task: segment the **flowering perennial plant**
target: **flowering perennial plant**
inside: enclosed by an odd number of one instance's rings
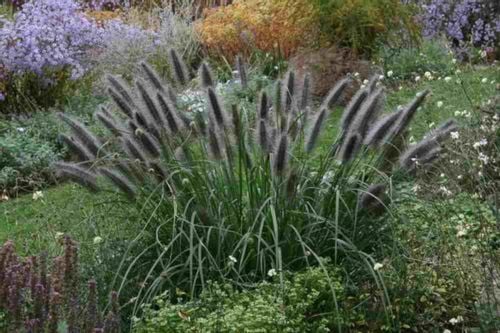
[[[422,12],[420,18],[423,25],[423,33],[425,37],[430,38],[443,34],[452,41],[452,46],[459,55],[465,56],[467,51],[467,46],[472,45],[487,50],[491,50],[495,45],[499,38],[500,30],[500,18],[498,14],[499,6],[495,1],[481,0],[460,0],[456,1],[438,0],[416,0],[422,7]]]
[[[89,49],[102,43],[101,33],[92,22],[80,12],[80,6],[72,0],[41,0],[26,3],[16,15],[13,22],[6,21],[0,31],[0,52],[2,56],[1,60],[8,71],[20,74],[27,72],[34,72],[41,77],[48,68],[69,68],[73,79],[81,77],[87,69],[83,61]]]

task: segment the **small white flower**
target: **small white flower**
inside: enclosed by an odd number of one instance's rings
[[[182,181],[182,185],[186,185],[190,183],[190,182],[188,178],[183,178]]]
[[[363,83],[360,87],[360,89],[362,89],[366,88],[366,85],[364,84]]]
[[[377,271],[378,271],[384,267],[385,266],[381,263],[375,263],[373,267],[374,270]]]
[[[487,78],[483,78],[481,81],[481,83],[487,83],[488,81],[488,79]]]
[[[17,127],[19,128],[16,128],[18,132],[21,132],[22,133],[26,131],[26,129],[22,127]]]
[[[448,83],[449,82],[453,79],[452,78],[448,76],[444,78],[444,81]]]
[[[441,178],[444,178],[445,176],[444,172],[443,174],[442,172],[440,175]]]
[[[270,269],[267,273],[268,276],[271,277],[276,276],[277,274],[277,273],[276,269],[272,268],[274,269]]]
[[[367,80],[366,78],[363,82],[364,85],[367,85],[369,82],[368,78]]]
[[[55,237],[57,239],[61,239],[64,235],[64,233],[62,232],[56,232]]]
[[[355,78],[359,77],[360,74],[357,72],[355,72],[354,75],[354,77],[357,77]]]
[[[489,160],[489,157],[483,153],[481,152],[480,151],[478,159],[484,164],[488,164]]]
[[[237,259],[233,256],[231,255],[229,256],[229,260],[233,263],[237,263]]]
[[[462,73],[460,69],[457,69],[455,73],[458,74]]]
[[[392,70],[391,70],[387,72],[387,77],[392,77],[394,73],[393,72]]]
[[[482,50],[481,52],[480,50],[480,54],[481,58],[486,58],[487,57],[487,53],[486,50]]]
[[[480,142],[475,142],[473,145],[473,147],[477,149],[478,148],[482,146],[484,146],[488,144],[488,141],[484,138],[479,141]]]
[[[420,191],[421,187],[421,186],[417,184],[413,186],[412,189],[413,192],[416,193],[419,191]]]
[[[483,174],[480,170],[478,173],[479,178],[480,177],[484,176],[483,175]]]
[[[450,330],[446,329],[442,332],[445,333],[452,333]]]
[[[493,80],[489,83],[492,85],[496,83],[495,80]]]
[[[457,63],[457,59],[453,58],[452,61],[453,64],[456,64]]]
[[[97,245],[103,242],[103,239],[101,237],[97,236],[95,238],[94,236],[93,243],[95,245]]]
[[[399,86],[398,89],[400,91],[404,88],[401,86]]]
[[[420,76],[416,76],[415,78],[415,82],[418,82],[422,79],[421,78]]]
[[[455,117],[458,117],[462,115],[463,114],[459,111],[455,111],[454,113]]]
[[[424,75],[427,79],[431,79],[432,77],[432,76],[431,72],[427,71],[424,73]]]
[[[379,75],[379,80],[384,80],[385,76],[384,78],[384,75]]]
[[[458,316],[455,318],[451,318],[449,321],[450,324],[455,325],[461,322],[463,322],[463,318],[462,316]]]
[[[453,193],[444,186],[442,186],[438,189],[446,196],[451,196],[452,194]]]
[[[438,101],[436,105],[437,105],[438,109],[439,108],[443,107],[444,103],[442,101]]]
[[[458,227],[457,237],[463,237],[467,235],[467,231],[466,229],[462,227]]]
[[[44,197],[44,195],[42,191],[37,191],[35,192],[34,192],[32,196],[33,200],[35,200],[35,201]]]
[[[459,180],[463,179],[463,176],[462,175],[458,175],[457,178]]]
[[[457,131],[453,131],[455,132],[451,132],[450,135],[452,139],[457,140],[459,139],[459,132]]]
[[[433,128],[435,125],[434,121],[433,123],[432,121],[428,126],[429,128]]]

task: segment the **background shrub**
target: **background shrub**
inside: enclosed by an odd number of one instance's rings
[[[370,55],[376,50],[378,43],[382,43],[394,45],[406,45],[419,40],[419,30],[413,19],[413,7],[402,3],[400,0],[315,0],[311,1],[315,8],[315,19],[319,21],[323,43],[337,44],[351,48],[354,52]]]
[[[202,21],[198,23],[197,28],[200,34],[201,41],[210,56],[225,57],[229,62],[233,62],[237,54],[242,54],[248,56],[256,49],[263,52],[282,57],[287,58],[295,52],[309,40],[306,36],[316,28],[313,19],[313,8],[309,1],[299,0],[274,0],[270,1],[256,0],[236,1],[232,5],[221,7],[207,11]]]

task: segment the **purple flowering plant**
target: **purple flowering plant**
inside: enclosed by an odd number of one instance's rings
[[[101,29],[92,21],[84,15],[79,4],[72,0],[32,0],[22,5],[21,9],[15,14],[13,20],[1,20],[0,25],[0,66],[3,78],[0,79],[5,87],[0,92],[1,98],[12,102],[21,100],[21,96],[28,96],[24,99],[33,99],[35,103],[44,106],[52,104],[63,91],[66,81],[73,81],[82,77],[90,69],[90,50],[100,47],[103,41]],[[5,77],[11,78],[6,82]]]
[[[419,18],[423,26],[423,35],[427,38],[433,38],[440,35],[444,35],[451,43],[452,47],[460,58],[466,58],[471,47],[476,47],[486,51],[491,51],[497,46],[500,39],[500,2],[494,0],[415,0],[422,8]]]

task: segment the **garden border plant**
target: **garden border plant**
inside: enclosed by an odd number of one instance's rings
[[[265,279],[270,270],[276,270],[281,277],[285,270],[297,270],[315,264],[323,267],[323,258],[332,258],[334,265],[341,265],[358,279],[371,279],[381,291],[381,299],[387,318],[391,322],[387,294],[370,254],[389,239],[382,214],[390,204],[386,194],[393,181],[405,178],[439,158],[441,144],[455,127],[454,120],[447,121],[415,145],[405,148],[404,137],[409,123],[429,92],[421,93],[402,110],[379,116],[384,106],[384,94],[376,76],[353,97],[342,116],[339,135],[325,155],[315,157],[314,150],[324,124],[350,81],[347,77],[336,84],[315,114],[310,111],[307,74],[301,81],[293,71],[276,84],[273,102],[264,92],[260,95],[257,113],[241,110],[232,104],[230,114],[213,89],[215,81],[207,64],[200,66],[200,88],[205,91],[209,108],[208,115],[197,113],[192,119],[176,110],[177,93],[190,84],[192,75],[175,51],[170,50],[170,59],[176,83],[168,86],[145,62],[142,66],[148,81],[136,80],[134,92],[118,78],[110,76],[108,91],[120,113],[114,114],[105,107],[95,115],[109,130],[110,136],[104,144],[75,119],[61,113],[61,118],[71,129],[71,135],[62,136],[69,149],[78,157],[79,163],[57,163],[58,172],[95,192],[103,188],[99,175],[117,188],[143,215],[143,229],[131,243],[130,251],[140,244],[141,250],[123,260],[123,269],[117,275],[120,291],[125,291],[130,284],[140,283],[133,314],[137,314],[142,303],[148,303],[162,290],[175,288],[188,291],[193,297],[211,280],[230,280],[238,286]]]

